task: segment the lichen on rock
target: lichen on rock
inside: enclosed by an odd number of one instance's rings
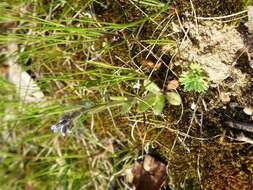
[[[200,24],[196,25],[191,22],[186,22],[185,26],[188,32],[188,38],[181,43],[183,44],[179,50],[180,53],[178,57],[179,61],[182,60],[190,63],[194,61],[198,62],[203,68],[206,72],[208,76],[210,81],[214,83],[219,83],[228,77],[234,69],[233,66],[236,59],[236,52],[243,48],[244,46],[243,40],[240,35],[233,26],[217,24],[213,22],[207,22]]]
[[[234,96],[241,96],[241,89],[246,86],[250,78],[247,74],[243,72],[235,66],[237,61],[240,56],[239,52],[245,48],[244,41],[239,32],[237,31],[236,26],[225,24],[220,23],[212,21],[200,22],[199,23],[187,21],[181,25],[184,27],[180,27],[175,24],[174,23],[173,28],[177,28],[173,31],[183,34],[184,38],[181,38],[181,40],[176,51],[177,52],[172,52],[172,48],[170,48],[165,45],[162,50],[167,50],[171,54],[176,54],[173,60],[174,65],[181,67],[182,70],[187,70],[192,62],[196,62],[201,65],[206,74],[207,74],[210,86],[216,87],[219,86],[227,93]],[[181,28],[181,31],[178,29]]]

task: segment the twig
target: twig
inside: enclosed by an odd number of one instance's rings
[[[164,128],[174,133],[185,137],[190,138],[197,140],[202,140],[206,141],[212,139],[214,139],[220,137],[220,135],[218,135],[208,138],[203,138],[192,136],[190,135],[175,129],[173,129],[169,127],[171,125],[165,125],[152,123],[147,121],[147,124],[154,125],[155,125],[154,129],[157,128]],[[134,120],[138,123],[143,123],[143,121],[141,120]]]
[[[200,186],[202,186],[201,179],[200,166],[200,151],[199,151],[197,159],[197,172],[200,184]]]
[[[199,96],[197,102],[196,106],[193,112],[189,127],[188,128],[186,135],[187,134],[188,135],[190,131],[193,124],[193,122],[195,118],[197,109],[198,109],[198,104],[201,96]],[[183,140],[183,142],[186,140],[187,136],[185,136]]]
[[[134,136],[134,130],[137,124],[137,122],[135,122],[134,125],[131,125],[131,136],[134,142],[135,141],[136,141],[135,137]]]
[[[197,33],[199,33],[198,30],[198,22],[196,13],[192,0],[190,0],[191,5],[194,18],[196,27],[197,29]]]
[[[244,131],[253,133],[253,124],[249,123],[239,122],[228,120],[230,121],[225,121],[225,123],[228,127]]]
[[[202,20],[212,20],[221,19],[225,19],[236,16],[242,14],[246,13],[247,12],[249,11],[247,10],[245,10],[243,11],[229,15],[224,16],[212,17],[196,17],[197,19]]]

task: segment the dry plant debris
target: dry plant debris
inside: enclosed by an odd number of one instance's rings
[[[26,102],[36,102],[41,101],[45,98],[43,93],[37,84],[27,72],[23,70],[22,66],[15,62],[17,58],[15,54],[16,54],[18,50],[18,46],[19,45],[14,42],[7,44],[8,58],[5,63],[6,67],[6,70],[0,74],[3,75],[6,80],[10,82],[16,86],[16,92],[21,101]]]
[[[179,82],[176,80],[170,80],[167,86],[167,89],[170,90],[176,90],[179,86]]]
[[[126,181],[128,183],[136,189],[134,190],[160,190],[161,187],[165,181],[166,177],[167,169],[166,164],[163,163],[157,160],[153,157],[149,155],[145,155],[143,161],[135,162],[133,166],[129,169],[127,170]]]

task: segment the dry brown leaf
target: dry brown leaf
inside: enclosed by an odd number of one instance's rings
[[[157,160],[153,157],[149,155],[144,156],[144,161],[140,162],[135,162],[135,164],[131,167],[132,168],[127,170],[126,182],[132,184],[130,185],[134,186],[135,190],[160,190],[160,189],[164,182],[166,178],[167,168],[166,164],[163,163]]]
[[[161,67],[161,62],[158,62],[156,63],[150,59],[146,59],[141,62],[143,64],[141,65],[148,66],[150,68],[157,70]]]
[[[169,82],[167,86],[167,89],[170,90],[176,90],[178,87],[179,86],[179,82],[176,80],[173,80],[169,81]]]
[[[21,66],[16,63],[16,58],[13,54],[17,51],[17,44],[15,43],[11,43],[9,44],[8,45],[8,51],[9,57],[6,62],[6,65],[8,65],[8,70],[6,76],[6,80],[7,80],[15,85],[17,93],[22,101],[27,102],[33,102],[40,101],[44,98],[44,94],[43,93],[40,89],[39,87],[29,74],[23,70]]]

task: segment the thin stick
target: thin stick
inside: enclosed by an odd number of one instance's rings
[[[218,135],[208,138],[203,138],[192,136],[190,135],[175,129],[173,129],[169,127],[171,125],[162,124],[152,123],[148,121],[145,122],[148,124],[156,126],[154,128],[154,129],[157,128],[157,129],[160,128],[164,128],[168,130],[169,130],[169,131],[182,136],[193,139],[198,140],[206,141],[211,139],[215,139],[221,136],[219,135]],[[133,120],[129,119],[129,121],[134,121],[138,123],[143,123],[143,121],[141,120]]]
[[[229,15],[224,16],[212,17],[196,17],[197,19],[202,20],[210,20],[221,19],[225,19],[236,16],[242,14],[246,13],[247,12],[249,11],[247,10],[245,10],[243,11]]]
[[[197,109],[198,109],[198,105],[200,98],[200,97],[199,95],[197,102],[196,107],[193,112],[189,127],[188,128],[186,135],[187,134],[188,135],[190,131],[193,124],[193,122],[195,118]],[[183,143],[185,141],[187,137],[185,136],[183,140]]]
[[[201,188],[202,187],[201,180],[200,165],[200,152],[198,153],[197,162],[197,172],[200,184]]]
[[[190,0],[191,5],[194,18],[196,27],[197,29],[197,33],[199,33],[198,30],[198,22],[196,13],[192,0]]]

